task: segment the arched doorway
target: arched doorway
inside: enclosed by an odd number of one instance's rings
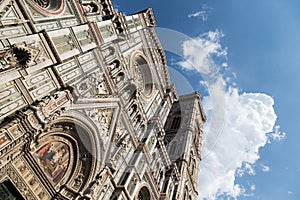
[[[98,165],[97,159],[100,158],[95,151],[101,147],[95,143],[96,140],[92,134],[93,131],[89,130],[82,121],[74,118],[71,120],[63,117],[58,120],[54,121],[49,131],[44,133],[39,136],[37,143],[32,149],[32,155],[37,164],[56,192],[56,195],[61,195],[64,197],[70,196],[75,198],[78,193],[84,191],[88,188],[89,184],[95,176]],[[67,188],[72,188],[72,192]]]

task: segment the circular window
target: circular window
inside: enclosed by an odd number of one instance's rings
[[[16,48],[18,47],[14,48],[13,49],[13,55],[16,63],[20,65],[20,66],[24,66],[30,61],[31,57],[31,55],[29,51],[25,49],[21,48]]]
[[[48,8],[50,4],[50,0],[34,0],[34,2],[36,2],[40,7],[44,8]]]
[[[64,7],[64,0],[30,0],[31,3],[40,11],[47,14],[59,14],[63,11]]]

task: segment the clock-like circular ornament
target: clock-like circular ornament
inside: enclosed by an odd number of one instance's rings
[[[36,8],[35,9],[41,13],[49,15],[57,15],[62,13],[64,9],[65,5],[65,0],[29,0],[31,4],[32,5]]]

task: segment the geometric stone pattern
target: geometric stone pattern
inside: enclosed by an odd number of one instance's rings
[[[156,22],[151,8],[128,16],[115,11],[110,0],[83,0],[79,1],[61,0],[0,0],[0,199],[28,199],[32,200],[65,199],[114,199],[118,200],[129,199],[197,199],[198,191],[198,175],[200,166],[202,133],[205,117],[201,105],[200,94],[195,93],[179,97],[175,87],[171,84],[165,54],[154,30]]]

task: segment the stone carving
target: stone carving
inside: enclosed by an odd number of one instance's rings
[[[80,175],[79,173],[75,179],[74,178],[75,184],[75,185],[80,186],[83,182],[84,175],[80,173]]]
[[[115,134],[115,135],[113,140],[116,144],[118,140],[119,141],[124,133],[126,131],[121,123],[122,122],[118,123],[116,127]]]
[[[87,109],[85,110],[88,117],[96,123],[100,125],[100,128],[104,134],[105,132],[108,137],[110,125],[112,119],[113,111],[112,109],[99,109],[95,108],[93,109],[87,110]]]
[[[48,55],[41,49],[41,45],[40,42],[34,41],[32,42],[25,42],[22,44],[17,44],[13,49],[14,56],[16,57],[17,62],[19,65],[24,67],[25,66],[29,67],[43,62],[47,59],[49,59]]]
[[[17,62],[11,49],[10,50],[4,51],[0,53],[0,71],[2,71],[12,68],[17,65]]]
[[[36,4],[43,8],[47,8],[50,4],[50,0],[34,0],[34,2],[38,3]]]
[[[123,149],[126,150],[128,147],[130,143],[130,136],[127,132],[125,135],[124,133],[124,136],[119,140],[117,144]]]
[[[107,87],[105,83],[105,81],[102,73],[98,72],[99,73],[94,73],[90,75],[88,79],[89,79],[89,81],[90,85],[94,87],[97,95],[105,94],[109,94]]]
[[[47,123],[55,118],[61,114],[59,113],[63,110],[62,107],[65,104],[70,100],[70,94],[66,91],[59,91],[53,95],[45,98],[35,106],[32,106],[32,107],[36,112],[36,114],[38,118],[43,124],[47,124]]]
[[[109,109],[105,110],[99,110],[98,115],[98,120],[101,126],[101,128],[108,136],[109,132],[110,124],[112,117],[112,110],[108,110]]]
[[[98,6],[93,3],[89,3],[91,4],[83,4],[82,6],[85,13],[93,13],[98,11]]]
[[[100,190],[107,189],[107,185],[104,185],[105,179],[109,174],[109,169],[106,165],[96,176],[95,178],[90,184],[88,188],[81,197],[77,198],[80,199],[97,199],[98,196],[99,198]]]
[[[110,56],[113,56],[114,55],[116,50],[115,49],[114,47],[110,46],[104,50],[103,53],[104,57],[106,58]]]
[[[87,80],[81,82],[77,87],[79,94],[84,97],[89,97],[87,91],[92,88],[94,92],[97,97],[101,96],[105,96],[110,94],[109,90],[102,73],[98,72],[94,73],[92,73],[87,79]]]
[[[116,145],[117,147],[121,147],[121,149],[125,150],[129,147],[130,143],[130,134],[125,129],[121,123],[119,123],[116,128],[115,135],[113,141]]]
[[[35,200],[34,196],[33,195],[30,191],[28,187],[13,168],[10,166],[6,168],[5,173],[9,175],[9,177],[18,190],[22,195],[22,196],[26,197],[26,200]]]
[[[16,44],[15,44],[4,52],[0,52],[0,70],[4,70],[9,69],[15,67],[30,67],[46,61],[49,57],[45,51],[41,48],[41,46],[40,42],[34,41],[25,41],[27,42]]]

